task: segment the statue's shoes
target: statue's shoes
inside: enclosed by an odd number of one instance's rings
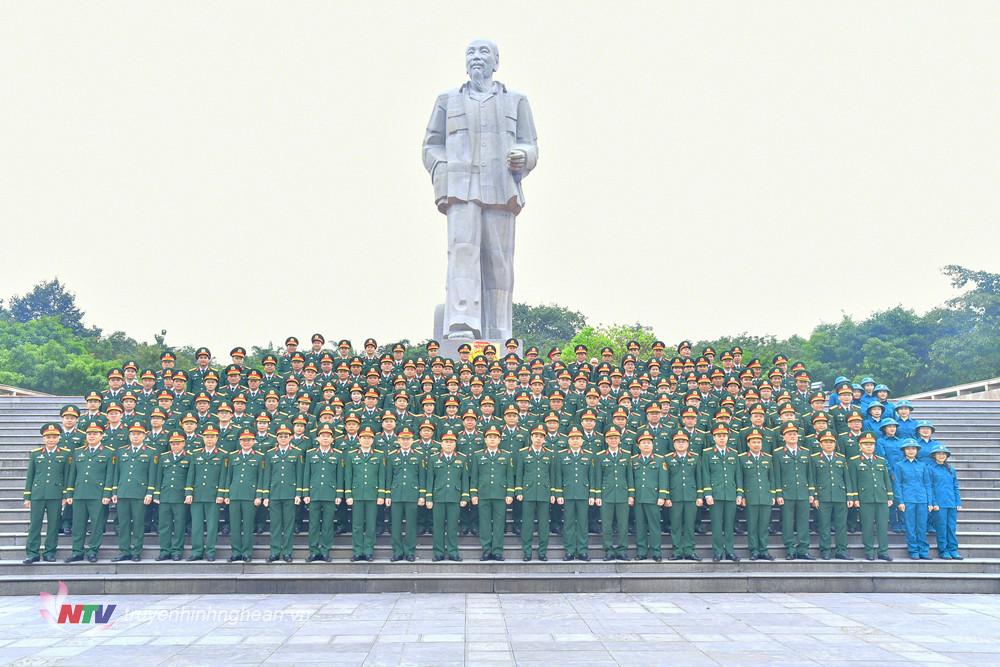
[[[444,337],[449,340],[474,340],[475,336],[474,332],[467,330],[460,330],[456,331],[450,332]]]

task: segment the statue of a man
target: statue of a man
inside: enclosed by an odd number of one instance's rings
[[[524,205],[521,180],[537,163],[536,132],[527,98],[492,79],[500,61],[497,46],[489,40],[475,40],[466,47],[465,56],[468,82],[437,97],[423,143],[423,161],[432,178],[437,208],[448,217],[448,256],[447,293],[444,311],[444,336],[454,339],[482,337],[493,340],[510,338],[512,330],[513,259],[516,215]]]

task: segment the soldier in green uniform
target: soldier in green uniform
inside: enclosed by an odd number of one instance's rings
[[[86,540],[86,559],[90,562],[95,562],[102,542],[105,525],[106,511],[111,499],[113,467],[112,454],[102,443],[104,429],[99,422],[90,422],[87,427],[85,444],[74,451],[70,457],[67,490],[70,494],[67,503],[73,505],[72,554],[65,562],[76,562],[84,559]],[[90,530],[89,541],[87,535],[88,525]]]
[[[46,562],[54,562],[57,545],[61,510],[67,496],[68,467],[71,453],[68,448],[59,447],[62,432],[55,423],[43,424],[40,430],[43,442],[43,447],[32,450],[29,457],[24,493],[24,504],[30,516],[24,564],[31,564],[42,559]],[[43,520],[47,521],[44,547],[40,555],[41,537],[41,527]]]
[[[186,486],[191,488],[184,501],[190,503],[191,515],[191,553],[187,560],[192,561],[201,560],[214,561],[219,528],[220,510],[224,503],[228,463],[228,455],[218,447],[219,430],[215,425],[210,423],[203,428],[201,434],[205,446],[190,453],[191,459]]]
[[[263,474],[263,505],[268,508],[270,519],[270,552],[267,562],[272,563],[280,559],[287,563],[292,561],[294,511],[301,501],[303,457],[302,451],[291,444],[292,429],[287,424],[281,424],[276,431],[277,445],[266,453]]]
[[[690,451],[688,433],[679,430],[672,438],[672,452],[666,456],[665,461],[668,479],[667,484],[670,494],[670,520],[673,549],[671,560],[684,560],[701,561],[700,557],[695,551],[694,525],[697,512],[703,503],[702,467],[699,455]]]
[[[781,430],[785,446],[774,452],[773,461],[777,505],[781,506],[781,525],[787,560],[815,560],[809,553],[809,518],[810,508],[814,500],[815,485],[813,476],[814,470],[809,451],[799,445],[800,432],[795,422],[785,422]]]
[[[145,523],[145,515],[147,508],[152,502],[158,453],[152,448],[145,445],[146,428],[142,420],[135,420],[128,425],[130,444],[117,450],[112,458],[114,462],[112,501],[117,507],[120,555],[111,560],[115,562],[129,560],[140,562],[142,554]]]
[[[742,469],[743,486],[738,490],[737,504],[746,508],[748,548],[751,560],[774,560],[768,550],[768,539],[772,508],[775,503],[775,487],[772,455],[763,451],[764,434],[759,428],[752,428],[745,435],[747,451],[739,454],[739,462]]]
[[[521,535],[523,558],[526,562],[532,560],[532,549],[536,518],[538,525],[538,559],[546,562],[549,539],[549,525],[550,509],[555,500],[554,492],[553,467],[555,453],[544,446],[545,440],[545,429],[537,425],[530,433],[530,444],[518,451],[515,478],[515,492],[517,501],[521,504],[522,514]]]
[[[240,561],[251,562],[256,509],[261,504],[263,488],[262,483],[263,453],[254,450],[255,438],[254,432],[248,428],[244,428],[239,435],[239,449],[229,454],[225,485],[221,490],[225,503],[229,508],[231,528],[231,535],[230,539],[232,550],[229,562]]]
[[[335,508],[341,504],[344,491],[344,456],[341,450],[333,447],[334,431],[329,425],[322,425],[318,430],[316,436],[318,445],[306,452],[303,479],[303,501],[309,512],[309,562],[321,561],[330,562],[329,553],[333,545]]]
[[[504,560],[503,549],[503,540],[507,505],[512,504],[515,484],[515,471],[512,453],[500,449],[501,432],[493,426],[484,433],[485,447],[471,456],[470,484],[471,503],[478,507],[479,521],[479,535],[482,552],[481,560]]]
[[[835,534],[835,550],[834,557],[839,560],[853,560],[847,553],[847,507],[852,498],[847,458],[836,450],[837,437],[831,430],[824,430],[817,433],[820,449],[811,455],[814,472],[815,491],[813,504],[816,509],[820,554],[825,561],[831,558],[831,526]]]
[[[59,427],[61,435],[58,447],[65,449],[71,454],[78,447],[83,446],[85,435],[84,430],[86,426],[80,418],[80,411],[75,405],[67,405],[60,409],[60,422]],[[72,506],[63,503],[59,530],[64,534],[70,534],[72,523]],[[100,401],[100,395],[92,391],[90,398],[96,398],[95,409],[99,411]],[[104,418],[98,411],[93,419],[97,416]]]
[[[862,539],[867,560],[872,561],[876,559],[875,537],[878,541],[877,558],[886,561],[892,560],[888,553],[888,531],[889,509],[893,504],[893,489],[889,470],[885,459],[875,454],[875,437],[871,434],[864,434],[871,437],[862,437],[860,441],[860,454],[849,459],[849,477],[850,487],[849,496],[860,509]]]
[[[587,537],[588,508],[594,504],[595,500],[593,477],[593,453],[582,448],[584,435],[578,427],[572,427],[568,435],[568,447],[557,455],[554,465],[555,471],[555,487],[556,503],[563,508],[563,539],[565,551],[564,560],[589,560]]]
[[[441,435],[440,451],[427,460],[425,505],[432,511],[433,535],[433,561],[442,561],[446,557],[452,561],[462,561],[457,545],[459,510],[469,502],[469,472],[466,458],[456,452],[457,437],[453,431],[449,430]]]
[[[713,561],[718,562],[725,558],[737,563],[740,559],[735,553],[733,537],[738,489],[743,487],[742,473],[735,450],[728,447],[730,431],[725,425],[717,425],[712,431],[714,446],[702,453],[702,473],[704,502],[709,508],[711,524],[713,555]]]
[[[594,470],[595,504],[599,507],[604,561],[628,560],[628,542],[629,508],[634,502],[633,495],[634,491],[633,474],[629,453],[621,449],[621,434],[617,428],[611,427],[605,434],[606,448],[596,455]]]
[[[385,455],[372,447],[375,435],[370,427],[366,427],[358,433],[359,448],[346,456],[345,464],[345,490],[346,502],[352,509],[352,542],[353,550],[352,561],[372,561],[375,541],[375,521],[377,508],[385,503]]]
[[[657,562],[662,561],[661,548],[662,550],[660,508],[666,505],[669,501],[668,475],[664,457],[653,452],[653,435],[647,431],[643,431],[638,437],[639,452],[631,457],[631,462],[634,492],[629,495],[635,509],[636,551],[635,561],[650,558]]]
[[[385,504],[390,510],[391,535],[393,554],[390,560],[394,562],[404,559],[410,562],[415,562],[416,537],[418,532],[417,521],[418,507],[425,505],[425,476],[426,472],[425,455],[413,448],[413,432],[407,427],[403,427],[396,437],[397,448],[388,454],[386,466]],[[403,527],[404,521],[406,526],[404,536]]]
[[[160,551],[156,561],[172,560],[180,561],[183,553],[185,529],[188,509],[185,505],[185,499],[191,489],[186,488],[188,471],[190,466],[190,456],[184,449],[186,438],[184,432],[172,431],[168,438],[170,451],[159,456],[153,495],[154,501],[159,507],[158,531]]]

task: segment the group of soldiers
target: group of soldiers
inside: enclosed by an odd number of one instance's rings
[[[65,561],[96,561],[111,506],[121,554],[113,560],[140,561],[146,532],[157,533],[160,560],[181,560],[190,533],[190,561],[215,559],[218,533],[229,534],[232,562],[252,560],[254,535],[270,530],[270,561],[291,562],[294,534],[308,527],[309,561],[329,561],[335,535],[351,532],[352,561],[372,561],[377,534],[390,530],[393,560],[415,561],[417,534],[433,534],[433,559],[459,561],[458,535],[478,535],[483,560],[504,560],[504,532],[520,533],[523,560],[547,560],[550,533],[561,534],[565,560],[589,560],[588,534],[600,533],[604,560],[663,560],[663,534],[671,534],[672,560],[700,560],[694,537],[710,526],[713,561],[736,560],[734,534],[745,532],[751,560],[772,560],[767,537],[780,531],[788,559],[810,559],[810,522],[815,523],[820,557],[848,560],[847,533],[860,530],[867,560],[889,560],[887,535],[893,509],[892,457],[899,455],[901,440],[922,440],[928,454],[934,444],[932,423],[912,421],[908,402],[890,403],[888,388],[867,377],[857,384],[838,377],[830,393],[818,390],[804,365],[779,354],[767,361],[744,359],[743,349],[693,351],[687,340],[671,351],[658,340],[645,357],[638,341],[630,341],[620,357],[608,346],[595,355],[579,344],[567,364],[556,347],[542,360],[539,350],[509,339],[501,356],[492,344],[477,355],[464,343],[455,359],[439,357],[439,343],[430,340],[417,355],[399,343],[382,353],[371,338],[357,355],[348,339],[328,350],[323,335],[313,334],[308,352],[289,336],[284,353],[263,355],[260,369],[247,367],[245,348],[232,348],[229,365],[216,370],[209,349],[198,348],[195,368],[177,371],[173,352],[163,351],[160,369],[141,369],[132,361],[107,373],[108,387],[85,396],[85,407],[64,406],[59,421],[41,427],[42,447],[31,452],[24,498],[31,515],[25,562],[54,561],[60,527],[72,535],[72,553]]]

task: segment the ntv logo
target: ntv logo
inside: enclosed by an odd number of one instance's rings
[[[113,624],[110,620],[117,606],[113,604],[109,605],[87,604],[70,604],[66,602],[68,591],[66,584],[60,580],[57,594],[53,596],[45,592],[39,594],[41,606],[39,611],[42,618],[52,625],[70,625],[93,624],[98,625],[98,629],[103,630],[110,628]]]

